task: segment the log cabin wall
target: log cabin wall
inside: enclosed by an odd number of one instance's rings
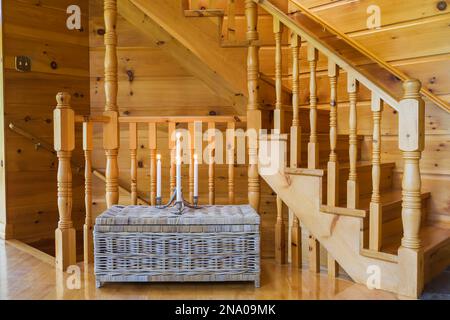
[[[4,137],[4,96],[3,92],[4,84],[4,77],[3,58],[0,62],[0,238],[6,238],[7,234],[6,225],[6,185],[5,162]],[[0,23],[0,57],[3,57],[3,25],[4,24]],[[1,10],[0,15],[0,21],[3,21],[2,12]]]
[[[165,42],[155,38],[151,39],[127,22],[119,14],[117,27],[118,35],[119,83],[118,105],[121,116],[147,116],[228,115],[237,114],[231,102],[219,97],[203,82],[188,72],[164,50]],[[104,53],[103,35],[104,31],[103,1],[95,0],[90,2],[90,39],[91,113],[100,115],[104,109],[104,69],[103,65]],[[261,204],[262,226],[262,257],[274,257],[274,228],[276,216],[275,196],[268,186],[263,183]],[[138,193],[141,198],[149,200],[150,192],[150,152],[148,148],[148,128],[144,125],[138,125]],[[128,148],[128,128],[125,124],[121,128],[121,144],[119,155],[120,185],[130,189],[130,154]],[[168,200],[169,178],[169,156],[167,136],[167,126],[158,126],[158,153],[162,154],[163,174],[163,199]],[[217,165],[215,174],[216,204],[228,204],[227,165]],[[235,203],[247,203],[247,166],[237,166],[235,173]],[[102,146],[101,128],[94,128],[94,140],[93,167],[102,172],[105,170],[105,158]],[[105,208],[104,193],[104,182],[94,178],[94,214],[98,214]],[[199,171],[200,184],[199,189],[200,202],[204,204],[208,203],[208,165],[201,165]],[[188,168],[184,165],[183,172],[184,190],[187,190]],[[125,193],[120,194],[120,203],[127,203],[131,198]],[[203,123],[203,130],[206,130],[207,124]]]
[[[53,254],[54,234],[58,219],[56,196],[56,176],[57,162],[55,156],[43,149],[36,149],[32,142],[8,128],[10,122],[53,146],[53,110],[56,104],[55,94],[60,91],[68,91],[72,96],[72,108],[79,114],[89,114],[89,52],[88,23],[88,0],[3,0],[2,4],[3,16],[3,38],[4,113],[5,161],[7,188],[6,197],[8,237],[25,241]],[[74,197],[73,220],[77,229],[81,231],[84,220],[84,184],[82,175],[76,175],[74,169]],[[67,30],[66,21],[69,16],[66,12],[68,6],[75,4],[80,5],[82,16],[82,30]],[[31,58],[31,72],[20,72],[15,70],[15,56],[26,56]],[[74,154],[75,161],[82,160],[81,140],[77,140],[77,150]]]
[[[313,0],[298,1],[342,32],[344,32],[386,61],[390,63],[411,77],[419,79],[425,87],[444,100],[450,103],[450,42],[446,39],[450,38],[450,1],[420,0],[396,1],[385,0],[367,1],[369,0],[353,1],[339,0],[335,1]],[[450,115],[426,99],[426,147],[422,155],[421,166],[422,188],[431,192],[429,220],[450,224],[450,195],[448,191],[450,184]],[[396,187],[400,188],[403,162],[398,147],[398,117],[392,109],[385,107],[382,116],[382,161],[396,161],[396,167],[394,180]],[[369,160],[371,156],[372,136],[372,121],[363,121],[371,117],[369,92],[362,87],[358,97],[368,103],[358,103],[358,133],[365,136],[362,153],[363,159]],[[320,57],[318,71],[318,91],[319,103],[325,108],[327,107],[329,87],[326,72],[326,59]],[[338,99],[341,101],[338,122],[339,133],[348,134],[347,96],[344,83],[339,83]],[[373,8],[367,13],[370,5],[377,5],[380,10],[381,23],[380,28],[368,29],[367,21],[373,13]],[[300,81],[300,87],[307,87],[309,82],[305,74]],[[304,90],[301,99],[306,105],[308,92]],[[307,70],[306,64],[302,69]],[[296,11],[292,5],[291,10]]]

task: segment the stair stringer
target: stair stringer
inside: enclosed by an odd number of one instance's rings
[[[399,268],[397,263],[367,257],[360,254],[361,242],[362,218],[329,214],[320,212],[320,206],[322,202],[322,175],[305,173],[305,174],[288,175],[279,172],[272,175],[261,175],[268,184],[294,213],[308,230],[325,248],[336,260],[345,271],[355,282],[366,285],[369,277],[375,272],[369,266],[378,266],[380,273],[380,289],[398,293],[398,276]]]

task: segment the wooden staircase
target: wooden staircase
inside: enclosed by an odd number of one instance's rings
[[[295,219],[291,232],[293,265],[301,266],[300,224],[309,232],[309,267],[316,272],[320,264],[319,243],[328,251],[329,275],[336,276],[338,263],[356,282],[367,283],[373,266],[378,267],[381,275],[379,288],[414,297],[419,296],[424,284],[450,263],[450,230],[427,225],[427,208],[430,192],[420,191],[420,185],[408,186],[413,183],[419,167],[405,173],[403,189],[393,186],[395,163],[380,163],[380,129],[383,104],[401,111],[402,100],[415,99],[418,108],[417,121],[425,121],[419,110],[424,106],[418,93],[420,86],[394,70],[340,35],[324,29],[320,22],[295,1],[253,1],[225,1],[216,1],[214,8],[208,7],[209,2],[191,1],[191,7],[183,12],[188,17],[219,17],[220,47],[234,47],[249,46],[248,59],[248,86],[254,88],[252,72],[261,71],[259,84],[270,77],[275,87],[275,103],[262,103],[262,127],[276,129],[276,134],[263,137],[260,145],[277,143],[279,149],[263,152],[263,156],[269,155],[281,164],[276,174],[266,174],[260,169],[261,175],[279,197],[278,205],[286,204]],[[359,84],[369,90],[373,114],[372,161],[361,161],[361,137],[357,136],[357,104],[362,97],[358,95]],[[342,94],[339,88],[339,72],[347,75],[347,91],[350,110],[349,135],[337,135],[337,96]],[[318,63],[323,70],[323,60],[328,60],[328,75],[330,82],[329,109],[318,109],[317,84]],[[406,209],[402,218],[402,203],[411,200],[410,187],[414,188],[414,209],[420,218],[414,218],[412,230],[419,230],[412,240],[419,239],[421,244],[408,246],[408,241],[401,247],[401,239],[405,237],[404,228],[411,229]],[[278,208],[276,246],[277,260],[282,263],[286,261],[284,255],[284,221]],[[301,74],[302,60],[290,58],[291,68],[285,69],[282,64],[283,49],[289,43],[293,57],[306,56],[308,73]],[[274,38],[257,38],[256,19],[261,29],[273,26]],[[424,148],[420,144],[421,126],[417,131],[404,128],[405,135],[417,134],[416,149],[419,153]],[[299,82],[306,75],[309,79],[309,97],[300,92]],[[247,10],[247,37],[242,39],[245,33],[237,16]],[[256,92],[249,91],[249,98],[263,102],[258,93],[266,94],[267,87]],[[449,107],[423,90],[421,92],[444,109]],[[292,101],[286,106],[285,90],[292,93]],[[412,147],[405,141],[405,162]],[[275,63],[268,63],[265,51],[274,52],[271,56]],[[264,63],[274,67],[274,72],[267,76],[263,72],[270,73]],[[140,0],[129,0],[141,8],[145,9]],[[301,52],[302,40],[307,42],[306,53]],[[263,13],[256,15],[256,3],[261,6]],[[151,10],[142,10],[149,15]]]

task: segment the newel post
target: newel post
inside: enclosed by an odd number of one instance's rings
[[[258,170],[258,138],[261,127],[261,112],[259,108],[258,94],[259,88],[259,52],[257,24],[258,15],[257,10],[257,4],[252,0],[245,0],[245,9],[247,24],[247,31],[246,35],[248,43],[247,72],[248,92],[247,117],[248,152],[249,156],[248,181],[248,199],[251,206],[257,211],[259,211],[260,197],[260,180]]]
[[[76,264],[76,235],[71,218],[72,208],[72,185],[71,156],[75,146],[75,116],[74,112],[70,107],[70,96],[67,92],[57,93],[57,106],[54,112],[54,146],[58,159],[57,186],[57,190],[59,219],[58,226],[55,232],[55,259],[57,269],[65,271],[71,265]]]
[[[423,279],[424,275],[423,264],[423,250],[419,234],[421,219],[421,180],[419,163],[424,146],[424,139],[425,131],[424,127],[425,115],[425,105],[420,95],[421,82],[417,80],[408,80],[403,83],[404,91],[404,98],[401,100],[399,108],[399,147],[402,152],[404,164],[402,187],[402,212],[403,234],[401,246],[398,252],[400,273],[399,293],[407,296],[418,297],[423,289]]]
[[[104,39],[105,47],[105,90],[106,102],[104,115],[110,118],[108,123],[104,124],[103,133],[103,145],[105,150],[106,160],[106,200],[108,208],[118,203],[119,198],[118,181],[118,163],[119,135],[118,112],[117,100],[118,88],[118,69],[116,24],[117,22],[117,0],[104,0],[104,7],[105,31]]]

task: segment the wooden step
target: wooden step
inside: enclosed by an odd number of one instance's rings
[[[437,227],[432,225],[426,225],[421,228],[420,232],[420,236],[425,255],[429,255],[439,248],[443,246],[450,245],[450,229],[446,228]],[[396,237],[391,238],[389,242],[382,247],[382,251],[387,253],[396,254],[397,251],[401,244],[402,235],[401,234]]]
[[[392,241],[398,239],[403,234],[403,227],[401,214],[402,208],[402,190],[389,190],[381,193],[382,215],[382,247],[381,252],[387,252],[384,248],[384,246]],[[426,219],[427,206],[427,202],[430,196],[430,192],[424,192],[421,194],[422,200],[422,223],[425,223]],[[367,216],[363,221],[364,248],[367,248],[369,239],[369,212]],[[371,199],[369,195],[360,200],[360,208],[369,211],[370,201]]]
[[[444,228],[431,225],[426,225],[421,228],[419,235],[422,242],[424,253],[424,265],[425,283],[429,282],[434,277],[438,275],[450,265],[450,228]],[[401,244],[401,235],[399,235],[389,243],[383,246],[382,251],[391,254],[396,254]]]

